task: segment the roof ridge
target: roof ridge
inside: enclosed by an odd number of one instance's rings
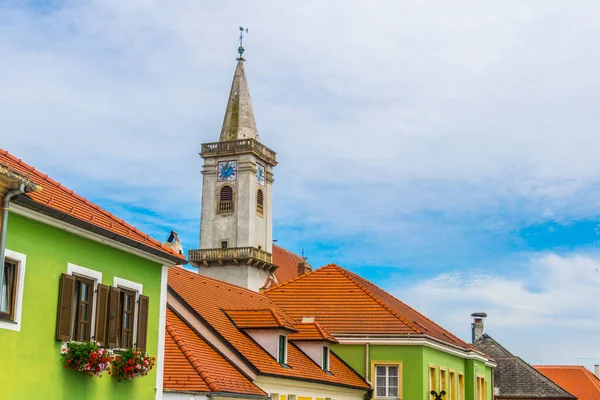
[[[331,264],[327,265],[336,269],[344,275],[348,279],[352,282],[376,302],[415,332],[419,334],[423,334],[424,332],[416,327],[405,319],[392,309],[374,294],[366,287],[362,283],[358,282],[356,278],[358,276],[343,268],[335,264]]]
[[[286,326],[279,315],[278,314],[274,309],[273,307],[269,307],[268,309],[277,323],[280,327],[284,327]]]
[[[214,392],[220,392],[221,389],[210,376],[202,367],[199,362],[188,348],[186,345],[184,340],[177,334],[176,330],[170,322],[166,320],[166,329],[169,334],[175,342],[178,347],[187,359],[190,364],[198,374],[203,380],[210,390]]]
[[[329,333],[325,328],[320,325],[316,319],[315,319],[313,323],[316,329],[317,329],[324,339],[332,339],[336,341],[337,343],[337,341],[334,336]]]
[[[179,256],[181,255],[172,249],[161,244],[162,243],[152,238],[135,227],[129,224],[123,220],[115,217],[112,214],[96,204],[79,195],[72,190],[61,184],[60,182],[56,181],[46,174],[43,173],[34,167],[25,162],[21,159],[19,159],[6,150],[1,149],[3,154],[10,158],[15,162],[27,169],[33,174],[55,186],[60,190],[74,197],[78,200],[94,208],[110,218],[112,217],[127,228],[132,230],[152,243],[160,246],[165,252]],[[95,224],[93,224],[100,228],[104,228]],[[183,259],[185,257],[179,257]]]

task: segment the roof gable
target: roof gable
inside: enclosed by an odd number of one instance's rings
[[[248,335],[237,327],[234,322],[224,310],[234,310],[242,303],[246,309],[264,310],[273,309],[282,320],[283,324],[294,326],[294,320],[266,296],[241,287],[196,274],[181,268],[174,268],[169,271],[169,285],[171,289],[184,304],[202,318],[203,322],[212,328],[222,339],[229,346],[235,349],[259,374],[275,376],[286,378],[316,381],[323,383],[363,389],[369,389],[368,384],[333,354],[331,358],[331,375],[324,371],[299,349],[291,343],[288,347],[287,363],[291,368],[283,366],[272,356]]]
[[[593,373],[583,366],[551,366],[537,365],[533,367],[550,379],[577,397],[578,400],[596,400],[600,399],[600,379],[593,374]]]
[[[554,382],[546,377],[519,357],[515,356],[490,336],[485,334],[473,344],[476,348],[492,357],[496,361],[497,366],[494,370],[494,386],[499,388],[498,398],[528,398],[551,399],[575,399],[572,395]]]
[[[273,244],[272,251],[272,257],[273,263],[279,267],[274,272],[274,274],[280,284],[288,281],[298,276],[298,264],[305,261],[303,257],[279,246]]]
[[[322,325],[334,335],[355,334],[419,334],[428,335],[446,343],[468,349],[472,347],[396,298],[363,278],[334,264],[330,264],[264,292],[293,318],[298,319],[308,315],[315,316]]]
[[[41,212],[60,214],[63,220],[73,223],[78,222],[76,226],[88,226],[90,231],[98,233],[103,232],[115,240],[122,238],[121,242],[129,246],[160,257],[165,257],[172,261],[180,264],[185,261],[185,256],[181,255],[144,233],[72,191],[4,150],[0,149],[0,163],[6,164],[10,168],[28,177],[34,184],[43,186],[43,190],[36,192],[31,192],[17,197],[14,202]]]

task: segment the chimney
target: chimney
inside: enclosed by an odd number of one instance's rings
[[[594,366],[594,373],[597,378],[600,379],[600,365],[596,364]]]
[[[298,276],[308,273],[312,271],[312,268],[310,264],[305,260],[303,261],[298,263],[298,268],[297,273],[298,271]]]
[[[487,314],[483,312],[477,312],[471,314],[473,321],[471,326],[472,330],[472,344],[479,340],[484,333],[484,320],[487,316]]]
[[[165,243],[164,244],[165,246],[170,248],[174,250],[176,252],[181,255],[183,255],[183,248],[180,242],[176,231],[171,231],[169,237]]]

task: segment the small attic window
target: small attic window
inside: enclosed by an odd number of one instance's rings
[[[279,335],[278,344],[278,362],[281,364],[286,364],[287,360],[287,337],[284,335]]]
[[[263,216],[264,212],[264,198],[262,189],[258,189],[256,199],[256,211],[259,216]]]
[[[323,346],[322,368],[323,370],[328,371],[329,371],[329,357],[330,355],[328,346]]]
[[[231,186],[225,184],[220,190],[219,194],[218,213],[228,213],[233,212],[234,208],[233,199],[233,190]]]

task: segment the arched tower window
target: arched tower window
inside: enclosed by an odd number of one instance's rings
[[[264,204],[264,197],[262,189],[258,189],[256,197],[256,208],[257,214],[260,214],[258,215],[263,216]]]
[[[234,208],[233,197],[233,190],[231,186],[225,184],[220,190],[219,194],[218,213],[226,213],[233,212]]]

